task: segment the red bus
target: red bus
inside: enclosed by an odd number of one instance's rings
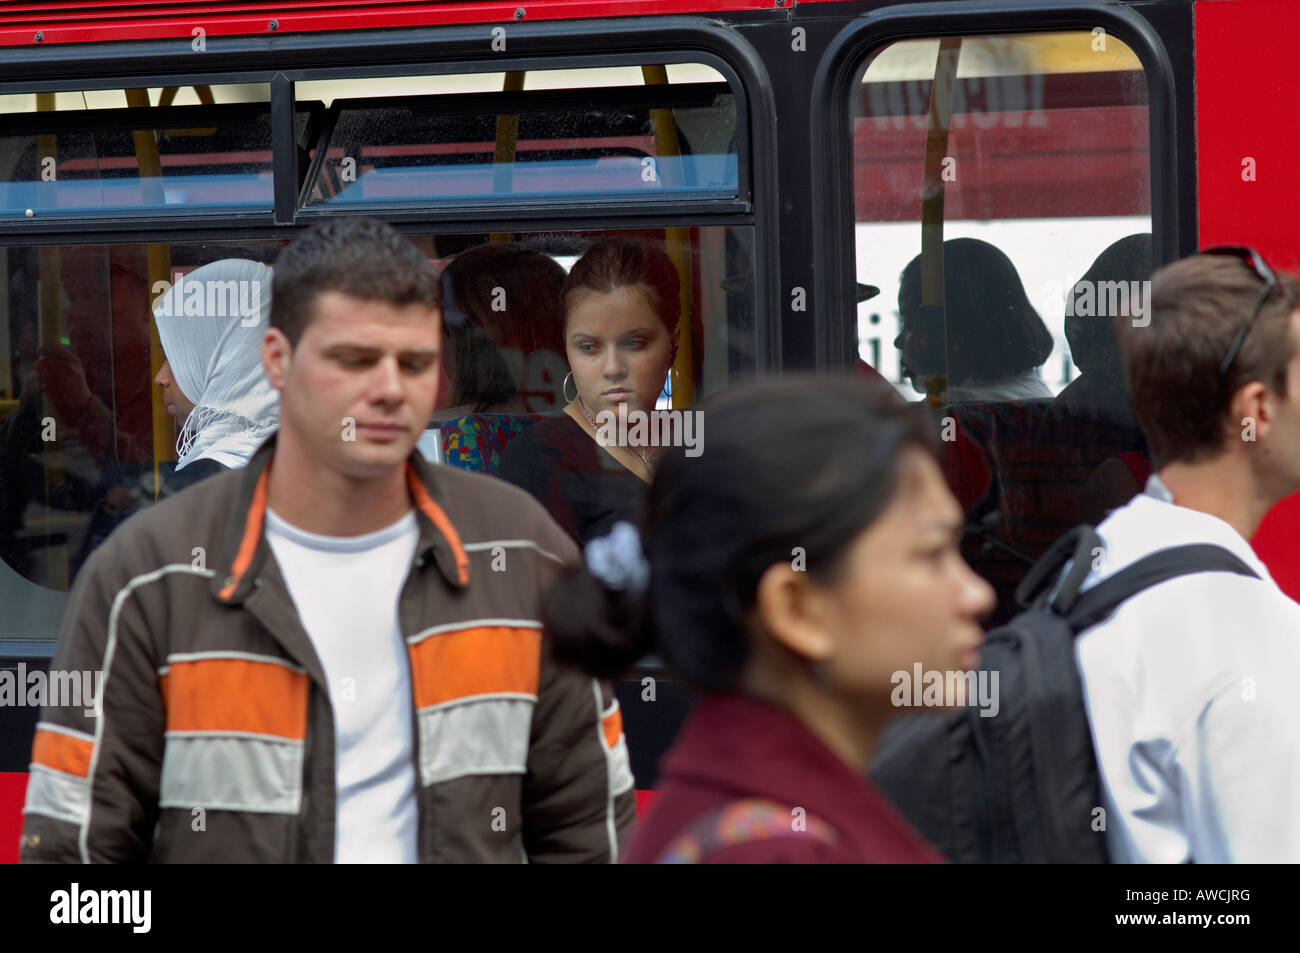
[[[682,337],[671,401],[677,407],[748,377],[806,368],[829,374],[874,368],[971,437],[947,458],[951,480],[969,509],[966,557],[998,588],[1000,617],[1028,563],[1087,509],[1099,466],[1143,450],[1126,423],[1072,430],[1051,414],[1057,396],[1091,371],[1071,344],[1064,297],[1102,251],[1122,239],[1142,235],[1156,267],[1211,243],[1252,243],[1279,269],[1300,269],[1300,243],[1284,213],[1300,205],[1294,131],[1277,121],[1294,85],[1282,40],[1300,28],[1300,8],[1287,0],[1147,0],[1134,4],[1045,0],[913,3],[908,0],[550,0],[546,2],[121,2],[105,8],[70,2],[9,3],[0,17],[0,433],[0,860],[15,860],[32,735],[40,712],[33,687],[44,680],[68,592],[86,555],[128,515],[151,504],[175,453],[176,432],[151,381],[164,359],[148,308],[159,283],[220,257],[272,260],[280,247],[319,218],[367,213],[391,222],[440,262],[477,243],[507,238],[570,262],[592,238],[619,233],[665,242],[682,278]],[[952,398],[913,390],[897,351],[899,274],[918,255],[927,274],[948,238],[979,238],[1005,251],[1054,341],[1026,393]],[[688,690],[649,660],[618,685],[638,788],[653,789],[655,766],[691,701]],[[471,414],[435,436],[446,464],[494,471],[494,451],[527,421]],[[1300,599],[1300,498],[1278,504],[1252,541],[1281,586]],[[560,354],[519,354],[520,385],[533,413],[555,407],[565,364]]]

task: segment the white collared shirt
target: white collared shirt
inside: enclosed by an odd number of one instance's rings
[[[1226,572],[1200,573],[1169,580],[1131,598],[1110,619],[1081,635],[1075,646],[1102,780],[1108,845],[1116,862],[1300,862],[1300,668],[1300,606],[1278,588],[1245,539],[1218,517],[1177,505],[1159,479],[1153,476],[1145,491],[1097,527],[1107,547],[1103,564],[1084,581],[1085,589],[1156,550],[1188,543],[1213,543],[1230,550],[1260,575],[1258,580]]]

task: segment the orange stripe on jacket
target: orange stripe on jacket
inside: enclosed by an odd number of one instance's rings
[[[407,474],[408,486],[416,504],[434,524],[447,540],[452,548],[456,564],[459,583],[464,586],[469,584],[469,559],[464,550],[458,533],[442,508],[433,501],[413,468],[408,464]]]
[[[607,747],[614,748],[622,734],[622,722],[621,709],[616,705],[613,711],[602,717],[602,729]]]
[[[92,741],[45,729],[37,729],[33,743],[32,762],[46,767],[82,778],[88,777],[91,758],[94,746]]]
[[[541,632],[537,629],[502,626],[484,626],[440,633],[427,637],[410,648],[414,694],[418,709],[476,695],[507,693],[538,695],[541,651]]]
[[[269,461],[257,482],[246,519],[244,533],[234,561],[230,570],[230,577],[219,593],[220,599],[229,599],[233,594],[239,582],[251,563],[260,537],[267,503],[270,469]]]
[[[160,678],[168,731],[240,731],[299,740],[306,739],[309,676],[277,664],[240,659],[216,658],[171,663],[169,672]]]

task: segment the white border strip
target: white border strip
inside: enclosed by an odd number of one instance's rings
[[[116,650],[118,620],[124,603],[136,588],[155,581],[171,573],[185,573],[212,579],[216,575],[213,570],[196,568],[189,564],[169,564],[151,572],[134,577],[115,595],[109,614],[106,644],[102,667],[103,679],[99,701],[100,715],[95,724],[94,741],[87,778],[88,786],[88,807],[79,831],[78,846],[82,862],[89,865],[88,839],[94,800],[93,795],[93,784],[101,750],[106,718],[104,703],[112,661]]]
[[[177,653],[170,654],[166,658],[167,665],[158,671],[161,672],[175,663],[189,662],[216,659],[232,659],[279,665],[299,674],[306,674],[306,670],[286,659],[238,651],[209,651],[207,652]]]
[[[564,561],[559,556],[543,548],[534,541],[525,539],[518,539],[514,540],[495,540],[463,544],[462,548],[467,552],[490,550],[496,547],[511,549],[533,549],[543,556],[563,565]]]
[[[36,725],[36,730],[44,730],[68,736],[79,740],[88,741],[94,743],[95,739],[93,735],[46,721],[38,721]]]
[[[532,703],[537,703],[538,695],[526,693],[499,692],[497,693],[485,693],[463,696],[430,706],[420,707],[418,713],[432,713],[468,704],[486,701],[499,700],[525,701]]]
[[[503,627],[541,630],[543,626],[539,620],[521,619],[488,618],[471,620],[434,626],[407,638],[408,645],[414,645],[423,640],[434,635],[450,632],[485,627]]]
[[[616,864],[618,860],[618,842],[615,818],[615,798],[613,789],[612,772],[608,747],[605,742],[602,713],[602,701],[600,685],[596,679],[591,680],[595,701],[597,742],[606,765],[606,787],[607,791],[606,818],[607,833],[609,838],[610,855],[609,864]]]
[[[280,743],[301,746],[305,745],[305,739],[293,738],[280,735],[253,732],[224,730],[168,730],[164,732],[164,737],[186,738],[232,738]]]

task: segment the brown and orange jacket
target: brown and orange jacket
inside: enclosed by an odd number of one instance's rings
[[[260,448],[247,467],[210,478],[128,520],[95,552],[76,578],[51,671],[103,673],[95,708],[46,706],[34,742],[20,853],[26,862],[331,862],[336,838],[334,720],[325,675],[262,531],[274,437]],[[573,543],[529,495],[492,478],[426,463],[414,453],[406,470],[419,526],[419,543],[398,603],[410,664],[421,862],[607,862],[615,860],[634,819],[634,790],[618,706],[609,687],[552,663],[539,623],[542,595],[564,566],[579,559]]]

